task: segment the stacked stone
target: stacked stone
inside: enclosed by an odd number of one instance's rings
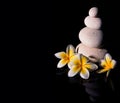
[[[79,34],[79,38],[81,42],[76,48],[78,52],[79,53],[80,53],[86,56],[91,60],[94,62],[98,62],[101,58],[102,60],[104,56],[107,51],[108,50],[106,50],[102,48],[101,47],[102,42],[103,38],[103,33],[101,29],[102,22],[100,18],[96,16],[98,16],[98,8],[96,7],[92,7],[89,11],[88,15],[89,14],[84,20],[84,23],[86,27],[84,27],[84,28],[80,30]]]

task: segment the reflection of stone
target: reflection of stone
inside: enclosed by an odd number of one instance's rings
[[[87,94],[88,94],[91,101],[93,102],[102,101],[106,93],[106,83],[103,78],[96,78],[98,79],[93,79],[82,84],[85,86],[85,90]]]
[[[91,73],[91,75],[90,79],[86,81],[86,79],[83,83],[84,88],[85,86],[85,90],[89,97],[89,98],[92,102],[93,103],[101,103],[108,102],[108,100],[113,99],[108,97],[111,97],[113,92],[111,89],[111,88],[108,87],[108,82],[106,80],[106,76],[105,75],[107,74],[104,73],[99,75],[94,72],[95,73]]]

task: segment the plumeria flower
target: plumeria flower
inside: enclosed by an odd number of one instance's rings
[[[107,54],[103,57],[105,58],[101,60],[101,66],[104,68],[102,69],[97,73],[100,73],[107,72],[107,77],[108,75],[110,71],[110,70],[114,68],[116,64],[116,61],[112,59],[111,55],[109,53],[105,53]]]
[[[62,59],[58,62],[57,67],[59,68],[61,68],[64,67],[67,63],[69,68],[69,63],[71,60],[71,59],[75,54],[75,50],[73,46],[72,45],[68,45],[66,49],[66,52],[61,52],[55,53],[55,56],[60,59]]]
[[[89,70],[95,70],[99,67],[95,64],[90,62],[88,58],[85,56],[81,54],[77,54],[74,56],[73,57],[70,62],[70,69],[68,73],[68,76],[71,77],[75,76],[77,73],[80,73],[80,76],[84,79],[88,79],[90,75]]]

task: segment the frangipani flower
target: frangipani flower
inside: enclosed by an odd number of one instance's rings
[[[61,52],[55,53],[55,56],[60,59],[61,59],[58,63],[57,67],[60,68],[64,67],[67,63],[69,68],[69,63],[71,60],[71,59],[75,54],[75,50],[73,46],[72,45],[68,45],[66,49],[66,54],[65,52]]]
[[[101,60],[101,66],[104,68],[102,69],[97,73],[100,73],[107,72],[107,76],[109,72],[109,71],[115,67],[116,63],[116,61],[112,59],[111,55],[108,53],[107,52],[103,60]]]
[[[90,60],[85,56],[81,54],[77,54],[74,56],[73,57],[70,62],[70,69],[68,73],[68,76],[71,77],[75,76],[78,72],[80,72],[80,76],[84,79],[88,79],[90,74],[89,71],[90,70],[95,70],[99,67],[95,64],[88,61]]]

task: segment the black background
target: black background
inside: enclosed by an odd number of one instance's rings
[[[50,94],[53,93],[52,91],[55,91],[53,96],[53,100],[55,100],[55,103],[64,102],[82,102],[84,101],[89,102],[88,96],[85,92],[83,86],[79,85],[78,81],[74,81],[71,83],[68,78],[66,73],[62,75],[57,74],[59,70],[56,67],[59,60],[54,56],[55,53],[66,49],[67,44],[72,44],[75,46],[80,43],[78,36],[79,31],[84,27],[85,27],[84,22],[84,18],[88,15],[88,11],[91,7],[96,6],[98,7],[99,11],[99,16],[102,20],[103,21],[102,28],[101,28],[104,34],[103,47],[107,49],[108,51],[117,62],[117,65],[115,69],[111,72],[110,76],[112,79],[115,87],[115,91],[112,96],[113,98],[109,100],[111,101],[118,100],[119,102],[120,92],[120,88],[119,90],[120,84],[120,72],[119,65],[120,59],[119,61],[120,56],[119,49],[120,51],[119,42],[119,22],[120,24],[119,15],[119,6],[117,6],[118,2],[114,1],[96,0],[81,0],[77,1],[53,1],[52,4],[52,30],[52,34],[48,34],[48,38],[49,42],[47,43],[48,51],[48,63],[49,75],[48,78],[47,78],[51,85],[51,90]],[[55,80],[54,82],[54,78],[53,74],[52,77],[50,74],[52,74],[55,73]]]
[[[88,11],[92,6],[97,6],[99,10],[99,15],[103,22],[102,28],[101,28],[104,34],[103,47],[108,50],[108,51],[117,62],[116,68],[111,72],[110,76],[112,79],[115,87],[115,91],[110,99],[112,101],[119,101],[120,93],[120,63],[119,30],[120,19],[119,13],[120,5],[119,1],[101,0],[43,0],[45,1],[32,2],[34,1],[24,2],[5,2],[3,18],[3,35],[5,39],[3,43],[5,43],[4,49],[8,64],[6,63],[8,67],[7,70],[5,68],[5,75],[2,77],[6,77],[4,81],[6,83],[3,90],[3,94],[4,100],[13,101],[30,101],[34,103],[39,103],[37,102],[44,103],[52,102],[58,103],[69,102],[73,103],[74,102],[89,102],[88,96],[85,91],[83,86],[80,84],[79,79],[71,81],[68,77],[66,73],[61,75],[57,73],[59,72],[57,67],[58,59],[54,55],[55,53],[66,49],[67,44],[71,44],[76,47],[80,42],[78,36],[80,30],[85,27],[84,22],[84,18],[88,15]],[[10,94],[13,93],[13,95]]]
[[[80,42],[78,36],[80,30],[85,27],[84,22],[84,18],[88,15],[88,11],[92,6],[97,6],[99,10],[99,15],[103,22],[102,28],[101,28],[104,34],[103,47],[108,50],[108,51],[117,62],[116,68],[111,72],[110,77],[112,78],[115,88],[115,92],[113,93],[112,100],[119,101],[120,93],[120,61],[119,30],[120,18],[119,14],[120,4],[118,1],[98,0],[43,0],[45,1],[37,2],[30,1],[28,2],[16,2],[14,5],[14,2],[6,2],[4,7],[3,16],[3,26],[4,30],[3,35],[5,39],[3,43],[5,43],[4,49],[3,49],[9,64],[7,64],[8,67],[5,73],[6,80],[3,81],[8,85],[4,84],[5,89],[3,89],[3,98],[9,98],[9,101],[15,101],[14,97],[18,101],[22,101],[25,99],[30,101],[44,103],[53,102],[57,103],[70,102],[89,102],[88,96],[85,91],[83,86],[79,84],[79,79],[71,81],[68,77],[66,73],[62,75],[58,74],[59,71],[57,67],[58,59],[54,55],[55,53],[66,49],[67,44],[71,44],[76,47]],[[15,69],[8,69],[13,67]],[[11,57],[13,60],[12,62]],[[10,94],[13,93],[13,95]]]
[[[119,1],[97,0],[53,0],[43,0],[45,1],[32,2],[34,1],[24,2],[5,2],[1,11],[3,12],[1,22],[3,33],[1,33],[3,42],[2,41],[3,48],[1,51],[3,50],[4,55],[0,54],[3,56],[3,71],[3,76],[1,80],[3,80],[3,86],[1,94],[2,94],[3,98],[1,97],[4,101],[13,101],[17,102],[22,101],[30,101],[34,103],[48,103],[48,101],[52,103],[67,102],[85,102],[89,101],[88,96],[85,92],[84,87],[79,84],[79,78],[77,81],[73,80],[72,83],[67,76],[67,74],[62,75],[58,74],[59,71],[57,67],[58,59],[54,55],[55,53],[66,49],[67,44],[73,44],[73,46],[77,46],[80,42],[78,36],[79,31],[84,27],[85,27],[84,22],[84,18],[88,15],[88,11],[92,6],[97,6],[99,10],[99,15],[103,22],[102,28],[104,35],[103,45],[117,62],[117,67],[112,71],[110,75],[114,83],[115,89],[112,100],[119,101],[120,93],[120,62],[119,29],[120,19],[119,13],[120,5]]]

